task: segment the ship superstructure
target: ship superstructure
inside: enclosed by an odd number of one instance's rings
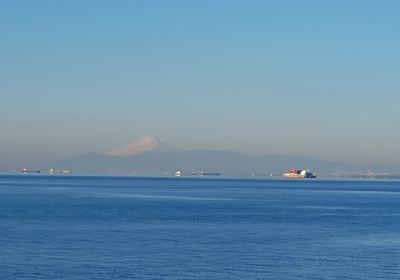
[[[283,173],[283,177],[288,178],[316,178],[316,176],[311,173],[307,168],[307,170],[303,169],[304,170],[296,169],[290,169]]]

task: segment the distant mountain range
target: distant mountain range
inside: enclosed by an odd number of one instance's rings
[[[85,154],[69,160],[57,162],[53,164],[56,168],[68,169],[74,172],[93,173],[118,173],[141,174],[173,174],[176,170],[180,170],[185,174],[197,173],[202,171],[217,172],[228,175],[246,175],[255,174],[259,175],[278,174],[291,167],[306,168],[310,168],[313,172],[324,173],[328,172],[353,169],[353,166],[347,163],[337,162],[328,162],[302,156],[250,156],[231,151],[221,151],[199,150],[197,151],[183,151],[163,152],[155,151],[145,152],[129,156],[115,156],[93,153]]]
[[[196,150],[189,151],[181,150],[157,137],[153,136],[146,136],[128,145],[115,148],[105,154],[95,153],[89,153],[67,160],[55,162],[42,168],[51,168],[68,169],[75,173],[95,173],[151,175],[173,174],[179,169],[185,174],[199,173],[203,171],[218,172],[224,175],[268,175],[273,174],[277,175],[290,168],[308,169],[317,174],[325,174],[330,175],[359,172],[367,173],[369,169],[380,172],[386,171],[390,172],[394,169],[377,165],[371,166],[364,166],[356,165],[345,162],[320,160],[305,156],[272,155],[254,156],[242,154],[234,151]]]

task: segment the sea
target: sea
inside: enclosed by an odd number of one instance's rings
[[[0,175],[0,279],[242,279],[400,279],[400,181],[374,180],[273,179],[267,178],[181,177],[62,176],[24,175]]]

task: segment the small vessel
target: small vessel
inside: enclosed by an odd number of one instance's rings
[[[71,173],[70,170],[65,170],[67,169],[62,170],[58,170],[54,168],[50,168],[48,171],[49,174],[54,174],[58,173],[63,174],[69,174]]]
[[[222,175],[218,172],[214,172],[202,171],[201,173],[200,171],[200,176],[219,176]]]
[[[283,173],[283,177],[286,178],[316,178],[316,176],[311,173],[307,168],[307,170],[303,169],[304,170],[294,169],[290,169]]]
[[[40,170],[30,170],[26,168],[24,168],[20,171],[23,173],[40,173]]]
[[[182,176],[182,172],[179,170],[175,172],[175,176],[179,177]]]

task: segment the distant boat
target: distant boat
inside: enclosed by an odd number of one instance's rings
[[[221,174],[217,172],[212,172],[202,171],[204,172],[200,172],[200,176],[220,176]]]
[[[25,168],[24,168],[20,171],[23,173],[40,173],[40,170],[29,170]]]
[[[182,176],[182,172],[179,170],[175,172],[175,176],[179,177]]]
[[[311,173],[308,169],[306,170],[292,169],[290,169],[283,173],[283,177],[286,178],[316,178],[316,176]]]
[[[54,168],[50,168],[48,171],[49,174],[54,174],[58,173],[63,174],[69,174],[71,173],[70,170],[57,170]]]

